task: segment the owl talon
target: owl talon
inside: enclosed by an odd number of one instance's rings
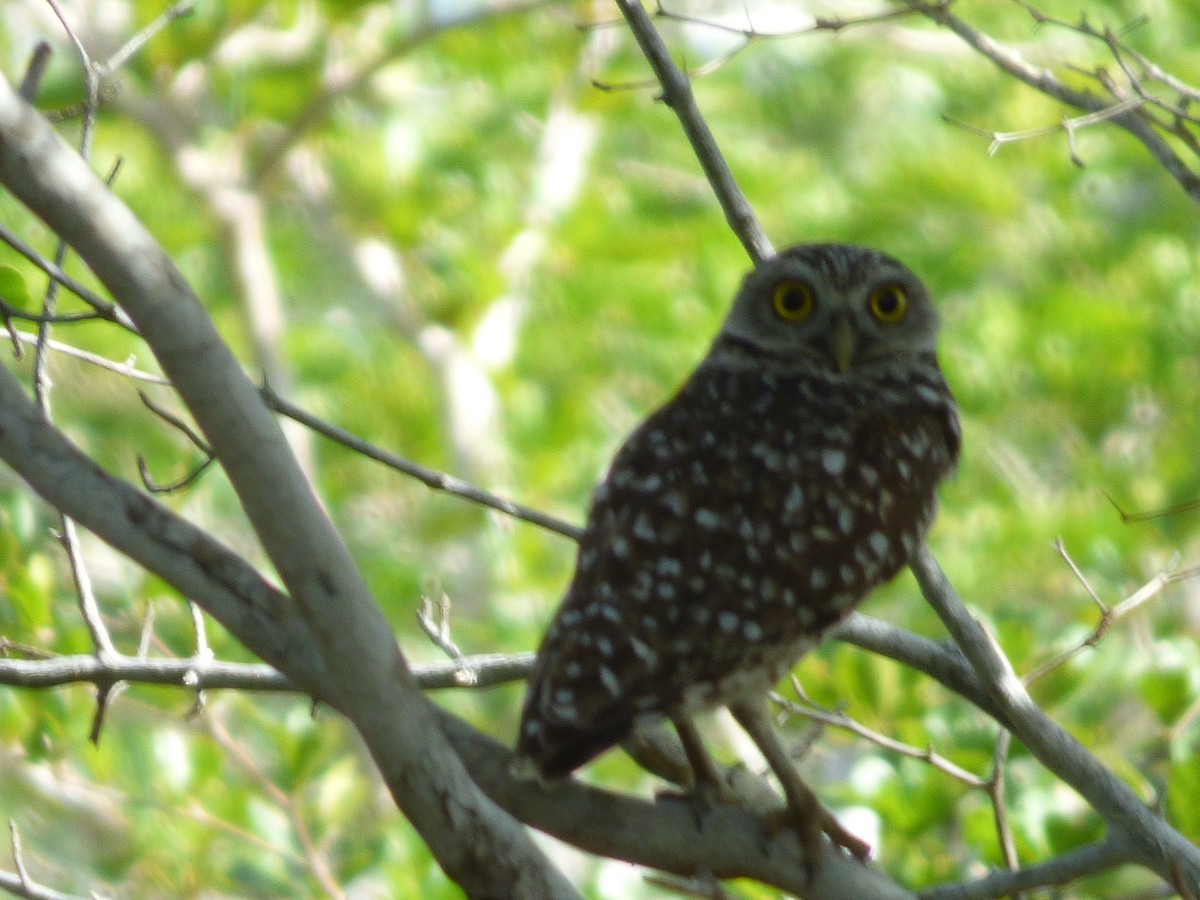
[[[869,844],[848,831],[823,806],[814,811],[786,808],[773,810],[766,815],[767,834],[774,837],[785,829],[790,829],[796,834],[805,857],[810,863],[818,858],[824,849],[826,836],[834,846],[844,849],[860,862],[865,862],[871,857],[871,848]]]

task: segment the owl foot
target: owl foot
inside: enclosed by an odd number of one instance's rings
[[[859,861],[867,861],[872,850],[868,844],[850,833],[829,813],[800,777],[787,752],[779,741],[762,704],[741,703],[729,705],[730,710],[739,723],[759,748],[779,782],[786,797],[786,808],[769,815],[769,827],[774,819],[774,828],[789,827],[796,831],[811,870],[824,846],[823,835],[828,837],[833,844],[846,850]]]
[[[806,859],[810,861],[816,860],[824,848],[824,837],[828,838],[835,846],[843,849],[860,862],[865,862],[870,858],[871,848],[869,844],[848,831],[822,806],[813,798],[814,804],[805,803],[803,808],[788,807],[771,811],[766,816],[767,832],[773,836],[785,829],[790,829],[797,835]]]

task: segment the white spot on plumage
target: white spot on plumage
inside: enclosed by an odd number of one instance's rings
[[[621,690],[620,682],[616,675],[609,667],[602,665],[598,671],[601,682],[605,689],[615,698],[620,696]]]
[[[759,641],[763,638],[764,634],[763,630],[757,622],[750,620],[746,620],[742,626],[742,632],[746,639],[755,642]]]
[[[675,577],[682,573],[682,565],[678,559],[670,557],[660,557],[656,564],[655,570],[658,575],[665,577]]]
[[[821,462],[823,467],[827,473],[833,476],[839,476],[844,470],[846,465],[847,459],[845,452],[841,450],[832,448],[825,448],[821,454]]]
[[[879,531],[873,531],[868,538],[868,542],[875,554],[879,556],[885,555],[890,547],[890,543],[886,536]]]
[[[718,527],[721,523],[722,519],[715,511],[702,507],[695,510],[694,517],[695,522],[703,528],[712,529]]]
[[[803,490],[798,482],[793,482],[785,498],[782,510],[785,516],[792,516],[800,509],[803,503]]]
[[[658,654],[647,644],[635,636],[630,636],[630,645],[636,655],[641,659],[649,666],[653,667],[658,662]]]
[[[677,490],[672,490],[663,495],[661,499],[662,504],[671,512],[677,516],[681,516],[686,512],[688,504],[687,499],[683,493]]]
[[[655,541],[657,534],[648,516],[644,513],[640,513],[636,518],[633,525],[633,534],[638,538],[644,541]]]
[[[731,633],[737,629],[739,622],[739,618],[733,611],[725,610],[717,614],[717,623],[721,630],[726,632]]]

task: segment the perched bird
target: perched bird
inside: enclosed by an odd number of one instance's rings
[[[517,757],[546,778],[562,777],[625,738],[642,718],[671,718],[701,784],[718,777],[690,717],[709,706],[726,705],[761,750],[786,794],[790,818],[809,851],[816,851],[822,831],[861,858],[870,850],[840,827],[800,779],[769,722],[766,694],[827,629],[906,565],[935,517],[935,489],[956,464],[961,436],[955,405],[934,353],[939,320],[921,281],[904,264],[871,249],[838,243],[794,246],[765,261],[746,277],[708,354],[674,397],[637,428],[620,449],[593,497],[570,585],[538,652],[519,727]]]

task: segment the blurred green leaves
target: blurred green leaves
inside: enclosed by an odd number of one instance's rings
[[[263,297],[246,278],[212,186],[254,194],[282,320],[266,340],[285,365],[292,400],[371,441],[578,522],[595,479],[621,437],[681,382],[709,342],[748,263],[723,220],[675,119],[643,82],[649,72],[621,26],[575,27],[617,17],[615,9],[554,3],[438,33],[410,44],[418,8],[386,3],[207,3],[156,36],[123,70],[97,121],[96,169],[125,160],[114,187],[169,249],[248,368],[261,371],[264,336],[250,311]],[[1200,307],[1195,206],[1134,140],[1101,123],[1076,134],[1077,168],[1061,131],[999,146],[955,123],[1004,132],[1053,125],[1071,112],[1020,85],[928,23],[907,20],[754,44],[695,82],[696,98],[776,246],[814,238],[869,242],[907,261],[930,284],[944,317],[941,359],[964,412],[964,457],[931,541],[958,590],[991,625],[1020,674],[1071,648],[1096,625],[1098,610],[1052,546],[1058,536],[1100,598],[1112,606],[1159,572],[1176,550],[1193,565],[1200,545],[1196,511],[1125,525],[1104,494],[1137,511],[1200,496]],[[0,807],[22,827],[29,864],[55,888],[135,896],[256,895],[455,896],[381,789],[352,734],[302,699],[209,693],[200,711],[185,691],[135,687],[112,700],[98,747],[87,743],[95,693],[81,686],[34,692],[0,689]],[[412,658],[440,659],[415,624],[421,594],[452,598],[456,641],[469,653],[533,648],[571,571],[570,542],[437,494],[319,439],[311,445],[315,482]],[[1168,818],[1198,840],[1197,582],[1183,579],[1033,688],[1051,714],[1142,790],[1161,789]],[[880,817],[884,866],[915,889],[1001,863],[987,797],[929,766],[828,728],[815,749],[817,791],[836,805],[866,805]],[[936,752],[984,779],[991,771],[996,725],[925,678],[847,646],[827,645],[797,669],[807,694],[902,742]],[[0,471],[0,637],[47,652],[88,652],[52,515]],[[61,355],[52,356],[54,418],[106,468],[136,481],[138,454],[163,482],[196,465],[191,444],[140,406],[134,383]],[[152,653],[186,656],[195,650],[188,612],[160,584],[90,543],[86,548],[101,605],[118,646],[131,653],[153,608]],[[1016,745],[1005,770],[1016,845],[1026,863],[1096,838],[1098,822]],[[1074,67],[1113,65],[1103,46],[1031,20],[1017,7],[959,0],[954,9],[1068,80]],[[0,47],[9,79],[18,79],[34,39],[56,45],[41,106],[61,110],[83,97],[78,65],[62,33],[12,6],[0,13]],[[1160,2],[1126,39],[1184,81],[1199,82],[1195,4]],[[255,560],[259,551],[218,471],[166,502]],[[521,687],[441,693],[436,698],[508,741]],[[940,640],[941,630],[907,577],[870,600],[865,612]],[[55,328],[56,339],[152,369],[137,341],[108,327]],[[0,299],[34,310],[45,281],[27,262],[0,248]],[[69,10],[95,47],[117,45],[161,10],[161,3],[127,2],[120,33]],[[704,25],[663,23],[669,45],[695,71],[721,43]],[[1056,4],[1058,15],[1119,28],[1146,11],[1139,3]],[[807,24],[804,14],[753,3],[726,15],[771,31]],[[366,240],[393,252],[399,285],[380,291],[359,261]],[[46,229],[0,197],[3,222],[52,255]],[[387,59],[349,90],[315,102],[370,61]],[[212,627],[216,656],[243,660],[245,652]],[[630,766],[599,764],[596,777],[628,777]],[[563,113],[585,124],[549,140]],[[296,129],[286,157],[268,157],[288,129]],[[430,22],[470,8],[429,5]],[[598,897],[599,876],[574,873]],[[1070,896],[1110,896],[1102,884]]]

